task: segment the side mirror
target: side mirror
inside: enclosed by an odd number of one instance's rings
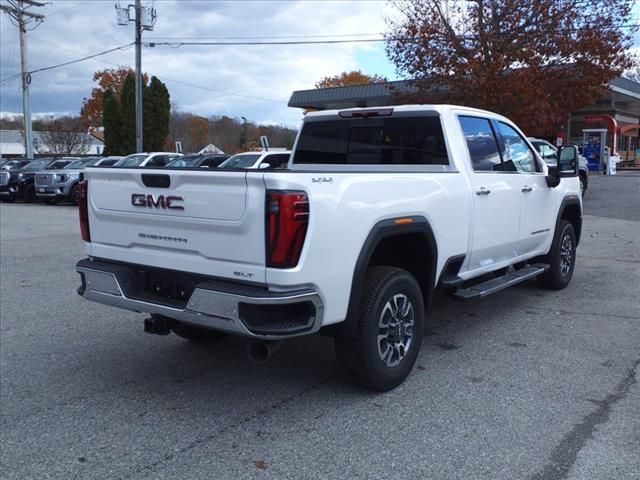
[[[577,146],[569,145],[559,147],[557,154],[557,161],[556,165],[548,165],[548,174],[546,178],[546,182],[549,187],[554,188],[558,186],[562,177],[573,177],[578,176],[579,160],[579,156]]]
[[[262,163],[259,165],[259,169],[267,169],[271,168],[271,165],[268,163]]]
[[[561,146],[558,151],[558,157],[557,168],[559,177],[571,177],[578,176],[579,155],[577,147],[571,145],[567,146]]]

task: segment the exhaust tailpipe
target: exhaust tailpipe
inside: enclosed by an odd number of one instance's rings
[[[282,341],[253,341],[248,344],[247,351],[248,358],[254,363],[258,364],[262,364],[269,360],[272,355],[278,348],[281,345]]]

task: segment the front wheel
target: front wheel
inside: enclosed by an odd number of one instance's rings
[[[26,185],[24,190],[23,197],[24,202],[28,203],[32,203],[36,200],[35,189],[35,188],[33,184],[29,184],[27,185]]]
[[[555,238],[550,252],[546,258],[546,262],[550,264],[550,269],[546,272],[538,277],[539,284],[545,288],[552,289],[563,289],[570,283],[573,273],[575,267],[577,242],[574,227],[570,222],[563,220],[560,224],[559,229],[559,233]]]
[[[356,383],[375,391],[388,391],[402,383],[412,370],[420,349],[424,325],[424,305],[420,288],[416,280],[409,272],[395,267],[377,266],[368,269],[356,314],[356,333],[354,337],[337,337],[334,342],[338,363]]]
[[[78,183],[72,187],[69,197],[69,200],[72,205],[78,205],[78,204],[80,197],[80,191],[78,187]]]

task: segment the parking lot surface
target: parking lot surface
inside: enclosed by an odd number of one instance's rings
[[[142,333],[143,315],[85,302],[75,292],[79,282],[74,263],[85,256],[74,207],[14,204],[0,206],[0,403],[1,475],[3,479],[189,479],[282,478],[533,479],[640,479],[640,175],[593,176],[585,201],[584,227],[573,281],[565,291],[543,291],[533,281],[474,303],[457,303],[437,296],[416,368],[404,384],[386,394],[372,394],[349,384],[336,365],[330,338],[319,336],[287,341],[268,364],[256,366],[246,358],[244,341],[234,338],[208,345],[194,345],[175,336],[153,336]]]

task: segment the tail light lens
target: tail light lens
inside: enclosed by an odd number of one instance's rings
[[[294,268],[298,263],[306,235],[309,215],[309,203],[306,193],[297,191],[268,191],[266,201],[266,232],[267,236],[266,255],[266,262],[268,267],[279,268]]]
[[[79,195],[78,202],[80,228],[82,240],[86,242],[90,242],[90,234],[88,216],[88,185],[86,179],[78,184]]]

